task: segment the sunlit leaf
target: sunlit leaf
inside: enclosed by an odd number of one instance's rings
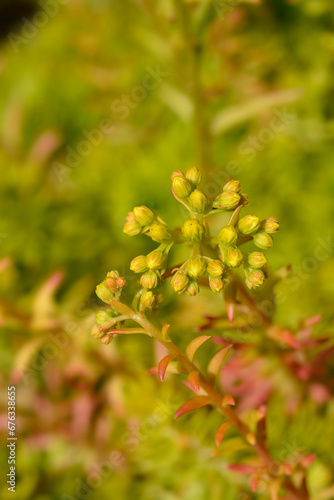
[[[178,418],[186,413],[202,407],[208,405],[212,404],[210,398],[206,396],[198,396],[189,400],[185,403],[177,410],[175,414],[175,418]]]
[[[186,354],[189,360],[192,361],[196,351],[202,344],[210,338],[210,336],[199,336],[190,342],[186,349]]]

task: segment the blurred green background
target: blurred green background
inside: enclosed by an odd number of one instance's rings
[[[172,413],[188,392],[171,378],[163,385],[145,373],[161,355],[144,338],[119,339],[106,348],[89,337],[95,311],[99,306],[93,290],[109,270],[117,268],[130,282],[134,275],[128,270],[129,260],[154,248],[146,238],[130,239],[122,233],[125,216],[133,206],[144,204],[156,210],[170,225],[180,225],[185,218],[170,192],[171,171],[196,165],[205,169],[205,190],[212,198],[229,178],[238,178],[250,198],[249,212],[264,217],[272,215],[280,219],[281,229],[269,254],[273,270],[292,263],[292,276],[279,286],[281,300],[276,319],[291,327],[312,314],[322,314],[324,329],[332,325],[333,284],[334,100],[334,16],[332,0],[186,1],[184,17],[175,0],[138,0],[2,1],[0,8],[0,118],[1,217],[0,222],[0,286],[2,391],[6,391],[8,379],[17,383],[19,437],[17,498],[40,500],[78,498],[78,485],[110,458],[111,450],[117,450],[114,470],[84,493],[82,498],[203,499],[245,500],[268,497],[248,493],[247,482],[226,472],[229,455],[241,445],[236,437],[219,457],[211,459],[214,430],[219,423],[218,415],[204,411],[174,423]],[[285,416],[270,437],[273,445],[306,448],[320,455],[311,472],[311,488],[317,499],[317,492],[330,486],[333,474],[329,441],[320,431],[333,417],[334,405],[315,409],[311,425],[302,411],[292,426]],[[180,340],[187,326],[190,336],[205,312],[218,303],[183,300],[181,308],[174,305],[175,298],[169,295],[161,317],[172,316],[176,324],[175,335]],[[160,421],[153,416],[159,402],[174,410],[163,410]],[[1,496],[5,499],[11,495],[4,486]],[[63,339],[63,347],[54,347],[57,338]],[[7,471],[6,450],[1,457]],[[281,402],[273,400],[273,411]],[[51,344],[48,352],[40,349]]]

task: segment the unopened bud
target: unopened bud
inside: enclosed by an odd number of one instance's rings
[[[226,210],[232,210],[236,208],[239,204],[240,202],[240,195],[234,192],[230,191],[225,191],[219,195],[215,200],[213,203],[213,207],[216,208]]]
[[[97,321],[98,325],[102,325],[111,319],[112,319],[112,316],[111,311],[107,311],[101,310],[96,313],[96,323]]]
[[[104,332],[102,331],[100,331],[99,325],[96,325],[92,328],[91,335],[96,338],[101,338],[104,334]]]
[[[201,183],[202,179],[202,175],[200,170],[196,167],[191,167],[193,168],[188,169],[186,173],[186,177],[189,182],[195,187],[196,187]]]
[[[195,219],[188,219],[184,224],[182,228],[182,232],[185,238],[190,241],[194,242],[198,242],[202,239],[203,235],[204,237],[205,229],[202,223]]]
[[[239,181],[235,180],[231,180],[226,184],[224,185],[223,190],[224,191],[239,193],[241,190],[241,186]]]
[[[248,215],[244,217],[238,222],[238,227],[241,233],[246,235],[252,233],[258,229],[260,224],[260,221],[258,217],[250,215]]]
[[[125,278],[123,277],[119,277],[118,279],[117,277],[116,284],[117,288],[120,289],[118,288],[123,288],[125,286],[126,282]]]
[[[171,280],[171,284],[175,292],[179,294],[183,293],[186,289],[189,283],[189,279],[187,275],[183,272],[179,271],[174,274],[174,275]]]
[[[197,279],[205,273],[206,267],[206,263],[204,259],[198,256],[189,259],[187,265],[187,274],[191,277],[195,279]]]
[[[237,230],[234,226],[228,225],[221,229],[218,235],[218,239],[222,244],[227,245],[232,245],[237,241],[238,237],[238,232]]]
[[[171,234],[170,230],[167,225],[160,223],[153,223],[148,233],[152,240],[157,242],[160,243],[167,241],[171,239]]]
[[[113,336],[112,335],[104,334],[101,338],[100,340],[102,344],[106,345],[110,344],[113,338]]]
[[[96,294],[103,302],[108,303],[113,299],[114,299],[114,293],[108,288],[104,282],[102,283],[96,287]]]
[[[232,248],[228,250],[226,258],[226,262],[229,267],[237,267],[241,264],[243,259],[243,255],[241,251],[237,248]]]
[[[217,260],[213,260],[208,263],[207,270],[210,275],[216,277],[220,277],[222,276],[224,272],[224,268],[225,268],[221,261]]]
[[[140,283],[143,288],[149,289],[154,288],[158,285],[159,281],[159,278],[156,272],[155,272],[151,270],[142,275],[140,279]]]
[[[130,265],[130,269],[136,273],[141,273],[146,271],[147,269],[147,265],[146,256],[142,255],[136,257],[131,261]]]
[[[261,270],[257,269],[248,274],[247,276],[247,280],[255,287],[262,285],[265,279],[265,275],[264,274]]]
[[[210,276],[209,281],[209,285],[210,287],[213,292],[220,292],[224,287],[224,281],[219,277]]]
[[[263,231],[259,231],[261,232],[256,233],[253,238],[254,244],[258,247],[262,249],[267,249],[273,246],[273,239],[270,235]]]
[[[199,286],[197,282],[192,280],[189,284],[186,290],[187,294],[191,296],[194,296],[198,294],[199,292]]]
[[[189,198],[189,204],[192,211],[200,214],[204,213],[208,205],[208,200],[205,194],[201,191],[197,189],[195,189],[191,194]]]
[[[190,194],[192,190],[192,187],[190,183],[185,177],[178,175],[173,177],[172,184],[172,188],[175,195],[180,198],[187,198]]]
[[[148,269],[155,270],[162,268],[165,262],[165,257],[164,253],[158,250],[154,250],[149,254],[148,255],[146,259]]]
[[[261,222],[261,228],[266,232],[270,234],[276,233],[279,229],[279,223],[276,218],[272,217],[268,218]]]
[[[123,231],[123,232],[129,236],[134,236],[140,234],[142,231],[142,227],[140,223],[135,220],[131,220],[133,221],[127,221],[124,226]]]
[[[267,260],[264,254],[260,252],[253,252],[249,254],[248,258],[248,262],[251,267],[255,269],[258,269],[266,265],[267,261]]]
[[[152,210],[145,206],[138,206],[140,207],[135,207],[133,210],[134,215],[137,222],[143,226],[147,226],[151,224],[156,216]]]
[[[139,310],[142,314],[144,312],[152,306],[154,305],[155,299],[154,293],[151,291],[146,291],[141,295],[139,303]]]

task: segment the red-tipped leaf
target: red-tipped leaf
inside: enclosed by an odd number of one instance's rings
[[[189,400],[185,403],[176,411],[175,415],[175,419],[176,419],[189,412],[207,405],[211,404],[211,401],[209,397],[205,396],[198,396]]]
[[[208,366],[208,373],[211,375],[216,376],[219,370],[226,355],[231,348],[233,344],[229,344],[221,349],[216,353],[215,353],[210,362]]]
[[[224,396],[222,403],[223,403],[223,406],[233,406],[235,405],[235,401],[233,397],[231,395],[228,395]]]
[[[188,380],[193,390],[197,392],[198,391],[200,390],[199,377],[199,373],[196,371],[192,372],[191,372],[188,377]]]
[[[233,423],[226,421],[227,422],[223,422],[218,428],[216,432],[215,438],[215,442],[217,446],[221,446],[220,445],[224,438],[226,433],[231,426],[233,426]]]
[[[159,362],[158,367],[158,375],[161,381],[163,381],[166,373],[167,368],[169,364],[172,360],[174,356],[171,354],[170,354],[166,356]]]
[[[191,341],[188,345],[186,349],[186,354],[189,360],[192,361],[195,354],[198,348],[205,342],[210,338],[210,336],[206,336],[204,335],[205,336],[200,336]]]

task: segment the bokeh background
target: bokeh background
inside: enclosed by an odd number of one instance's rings
[[[334,130],[334,16],[332,0],[187,1],[183,17],[176,2],[168,0],[2,0],[0,7],[0,143],[1,192],[0,245],[0,274],[2,429],[6,432],[6,383],[17,385],[18,411],[17,499],[47,500],[125,498],[171,500],[268,498],[263,494],[250,494],[245,480],[226,471],[230,455],[241,449],[240,439],[233,435],[225,449],[212,459],[213,437],[220,418],[205,410],[175,422],[172,415],[187,393],[172,377],[162,384],[146,372],[162,354],[143,338],[119,339],[105,347],[89,336],[99,302],[93,291],[109,270],[117,268],[130,282],[134,277],[128,269],[129,260],[154,248],[148,238],[129,238],[121,232],[126,214],[134,205],[147,204],[172,225],[180,225],[185,218],[170,192],[171,171],[196,165],[205,169],[205,192],[214,197],[226,180],[238,178],[251,199],[249,210],[262,217],[273,215],[280,219],[281,229],[269,256],[273,270],[292,264],[291,276],[279,285],[280,302],[276,320],[292,328],[311,315],[322,314],[321,331],[333,332],[334,264],[333,254]],[[321,405],[309,400],[293,417],[283,411],[285,379],[277,375],[278,390],[270,405],[275,422],[270,434],[272,448],[287,454],[306,449],[318,455],[309,472],[310,487],[315,499],[334,499],[334,492],[329,493],[333,480],[333,400]],[[168,317],[179,344],[192,337],[204,314],[221,306],[204,294],[204,300],[184,299],[176,304],[174,295],[168,293],[159,321]],[[1,450],[3,480],[7,470],[7,450]],[[2,481],[1,498],[6,499],[12,495]]]

